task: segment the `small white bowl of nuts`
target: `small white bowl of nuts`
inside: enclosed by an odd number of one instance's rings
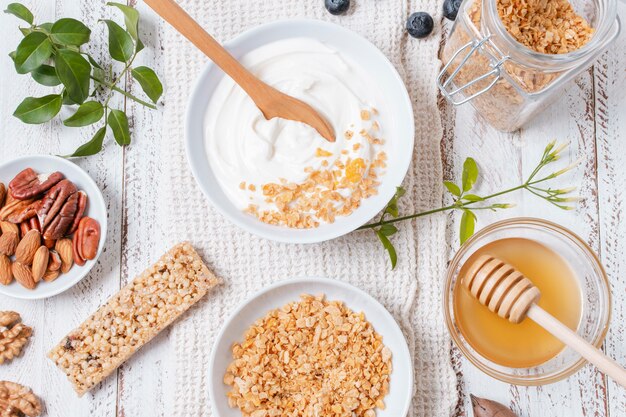
[[[18,158],[0,165],[0,294],[23,299],[41,299],[56,295],[70,288],[87,275],[96,262],[103,248],[106,235],[107,224],[106,207],[100,190],[88,174],[74,163],[56,156],[37,155]]]

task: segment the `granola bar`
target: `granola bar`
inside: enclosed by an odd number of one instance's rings
[[[76,329],[69,333],[48,355],[67,376],[80,397],[100,382],[131,356],[206,294],[209,290],[220,282],[209,270],[189,243],[182,243],[175,246],[158,261],[121,290]]]

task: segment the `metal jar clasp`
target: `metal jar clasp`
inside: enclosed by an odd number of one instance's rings
[[[483,48],[484,44],[488,42],[491,36],[489,35],[480,40],[474,40],[468,43],[455,52],[449,61],[442,69],[437,79],[437,84],[444,97],[454,105],[461,105],[490,90],[497,82],[501,76],[501,67],[510,57],[505,56],[494,64],[489,64],[492,70],[468,82],[462,86],[451,90],[448,88],[456,86],[452,83],[462,68],[474,53]],[[477,83],[490,77],[494,78],[486,87],[469,96],[462,95],[462,100],[455,100],[455,96],[461,93],[466,89]],[[469,49],[469,51],[463,58],[456,69],[446,78],[448,70],[459,55]]]

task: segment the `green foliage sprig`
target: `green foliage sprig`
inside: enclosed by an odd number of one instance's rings
[[[445,187],[454,199],[452,204],[439,208],[405,216],[399,217],[398,200],[406,193],[402,187],[398,187],[396,193],[384,209],[379,221],[362,226],[358,230],[373,229],[388,253],[393,269],[397,262],[397,253],[389,237],[399,232],[394,223],[400,222],[442,212],[456,210],[462,211],[459,234],[461,244],[474,234],[477,217],[475,212],[482,210],[490,210],[494,211],[514,207],[510,203],[489,203],[493,199],[520,190],[525,190],[559,208],[565,210],[571,210],[575,207],[571,205],[581,199],[570,194],[577,189],[573,187],[558,189],[546,188],[540,185],[565,173],[577,166],[578,162],[544,176],[539,176],[540,172],[546,167],[559,159],[562,151],[566,148],[567,144],[558,145],[553,141],[547,145],[538,164],[523,184],[485,196],[481,196],[470,193],[479,177],[479,169],[474,159],[468,157],[463,164],[462,180],[460,185],[444,180]],[[385,219],[388,215],[392,219]]]
[[[108,51],[111,59],[122,64],[122,69],[115,74],[112,61],[107,68],[96,61],[93,56],[83,51],[83,46],[89,42],[91,31],[84,23],[72,18],[63,18],[51,23],[34,24],[34,15],[21,3],[9,3],[5,12],[16,16],[30,25],[19,29],[24,36],[15,51],[9,54],[19,74],[30,74],[35,81],[42,85],[55,88],[58,92],[41,97],[28,97],[19,104],[13,115],[25,123],[36,124],[48,122],[60,112],[62,105],[78,106],[73,114],[62,122],[67,127],[83,127],[104,120],[103,126],[97,131],[91,140],[78,148],[70,157],[94,155],[102,150],[103,142],[109,129],[119,146],[130,145],[131,137],[127,115],[124,111],[111,107],[110,100],[117,93],[151,109],[157,109],[156,104],[163,93],[163,86],[155,72],[146,66],[133,67],[133,62],[144,46],[139,37],[139,11],[122,3],[106,3],[120,10],[124,16],[125,28],[111,20],[101,20],[108,28]],[[150,101],[138,98],[119,85],[129,72],[138,83]]]

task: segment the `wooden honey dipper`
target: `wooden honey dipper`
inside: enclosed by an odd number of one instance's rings
[[[534,321],[566,345],[574,350],[604,373],[626,388],[626,370],[617,363],[547,312],[537,305],[541,294],[538,288],[526,277],[512,266],[494,257],[487,255],[482,255],[470,267],[467,273],[462,279],[462,283],[479,302],[501,317],[517,324],[527,317]]]

